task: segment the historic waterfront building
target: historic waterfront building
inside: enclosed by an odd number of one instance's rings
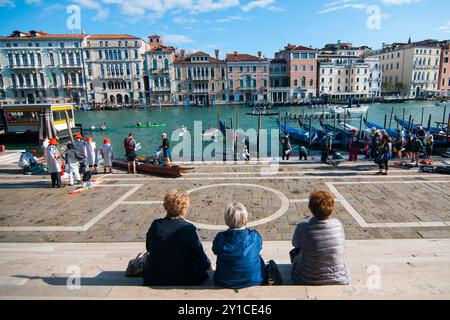
[[[446,41],[442,43],[441,52],[439,75],[438,87],[439,89],[439,95],[450,97],[450,41]]]
[[[206,106],[226,103],[227,66],[225,61],[219,59],[219,50],[215,50],[215,57],[212,57],[208,54],[200,51],[192,54],[186,54],[186,50],[180,50],[180,56],[174,59],[175,80],[177,99],[178,103],[186,104],[192,104],[200,106]]]
[[[82,49],[86,34],[50,34],[39,31],[33,31],[27,32],[15,31],[9,36],[0,37],[0,98],[3,103],[11,104],[20,103],[51,103],[70,102],[81,103],[86,101],[85,79]]]
[[[287,61],[284,59],[274,59],[270,61],[270,68],[269,72],[270,82],[270,102],[275,103],[286,103],[291,101],[291,95],[290,80]]]
[[[228,101],[231,103],[250,103],[265,102],[269,101],[269,84],[270,79],[269,74],[270,63],[268,59],[262,56],[262,52],[258,52],[258,56],[254,56],[246,54],[239,54],[237,51],[231,54],[227,54],[226,59],[228,70]]]
[[[317,54],[318,54],[317,50],[302,46],[296,46],[289,44],[283,49],[275,54],[275,59],[280,60],[286,60],[290,82],[290,93],[292,101],[305,100],[309,100],[318,96],[317,78],[318,66]]]
[[[390,45],[386,45],[376,54],[379,58],[383,73],[383,94],[397,94],[408,97],[428,97],[438,95],[439,91],[438,87],[441,52],[440,42],[431,40],[412,43],[395,43]]]
[[[145,53],[144,62],[145,72],[144,81],[146,93],[146,102],[153,105],[166,104],[174,104],[177,100],[177,94],[176,89],[174,61],[176,57],[176,49],[171,46],[165,46],[164,41],[158,34],[148,37],[147,51]]]
[[[360,58],[353,55],[348,56],[329,54],[323,54],[319,56],[320,69],[319,76],[320,96],[326,95],[332,99],[347,100],[350,98],[373,98],[381,96],[381,71],[378,59],[377,57]]]
[[[88,101],[90,103],[99,103],[103,105],[119,105],[144,104],[143,65],[143,56],[145,52],[145,42],[141,39],[134,36],[123,34],[98,34],[96,35],[90,35],[85,38],[84,53],[85,51],[85,65],[87,82],[86,82]]]

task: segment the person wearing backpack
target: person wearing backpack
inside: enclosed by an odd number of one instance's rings
[[[412,143],[413,153],[413,157],[412,162],[416,162],[415,166],[417,167],[420,165],[418,165],[420,158],[420,156],[423,151],[423,145],[421,140],[416,137],[413,137]]]

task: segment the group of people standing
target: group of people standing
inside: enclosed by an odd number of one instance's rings
[[[84,140],[82,134],[75,134],[73,142],[68,143],[65,150],[58,149],[58,140],[55,138],[49,139],[48,146],[44,146],[44,154],[52,180],[52,187],[63,187],[61,178],[64,172],[68,173],[69,186],[74,186],[74,181],[78,184],[81,184],[82,180],[80,173],[88,171],[92,174],[97,173],[97,168],[99,164],[99,157],[103,157],[104,173],[112,172],[112,164],[113,154],[111,142],[110,138],[105,138],[100,149],[98,149],[91,136]]]

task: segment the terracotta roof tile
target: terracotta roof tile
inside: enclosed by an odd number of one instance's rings
[[[267,61],[267,58],[263,57],[260,58],[256,56],[254,56],[247,54],[227,54],[226,59],[227,62],[241,62],[260,61]]]
[[[89,35],[89,39],[140,39],[138,37],[126,34],[96,34],[92,35]]]

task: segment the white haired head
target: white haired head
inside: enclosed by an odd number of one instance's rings
[[[225,222],[226,224],[229,228],[234,229],[245,227],[248,221],[248,214],[247,210],[243,204],[238,202],[234,202],[236,203],[230,203],[227,207],[225,211],[225,216],[224,214]]]

